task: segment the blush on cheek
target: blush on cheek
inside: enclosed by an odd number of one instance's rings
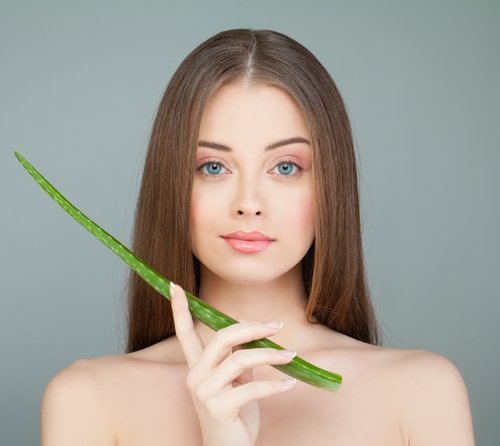
[[[312,195],[308,194],[306,197],[302,197],[302,199],[296,201],[301,204],[299,206],[303,224],[306,227],[312,225],[314,226],[314,201]]]
[[[312,198],[303,201],[300,210],[300,216],[299,220],[301,223],[301,230],[305,233],[314,232],[314,214],[315,216],[314,208],[314,204]]]
[[[314,232],[314,218],[313,213],[308,210],[301,215],[303,215],[302,222],[302,228],[301,228],[304,233]]]

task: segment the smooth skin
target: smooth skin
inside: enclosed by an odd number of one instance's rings
[[[281,328],[281,324],[274,323],[275,327],[270,327],[263,322],[244,322],[219,330],[209,345],[205,347],[195,328],[189,311],[186,297],[181,287],[172,286],[171,291],[176,333],[185,355],[190,370],[186,382],[194,403],[200,422],[204,445],[233,446],[242,446],[255,445],[260,427],[260,416],[257,400],[266,397],[286,391],[295,384],[295,380],[285,379],[280,380],[254,381],[252,371],[254,367],[270,364],[286,364],[296,355],[294,351],[262,348],[234,351],[238,346],[247,342],[273,335]]]
[[[172,303],[176,335],[138,352],[76,361],[56,375],[46,387],[41,413],[42,446],[84,446],[228,445],[289,446],[297,445],[402,446],[474,446],[473,428],[466,386],[457,368],[444,356],[420,350],[397,350],[370,345],[304,319],[305,297],[299,263],[314,239],[314,209],[310,139],[307,125],[295,101],[276,87],[240,83],[223,86],[211,97],[202,115],[190,212],[190,232],[193,253],[200,261],[200,298],[241,322],[216,332],[191,318],[182,288],[177,285]],[[238,347],[243,343],[266,336],[314,364],[342,375],[344,380],[337,394],[299,382],[287,386],[281,380],[289,378],[268,365],[291,361],[274,349],[245,350]],[[220,236],[235,231],[259,230],[275,240],[262,252],[248,254],[236,251]],[[282,329],[266,328],[265,321],[283,321]],[[291,137],[302,140],[265,150]]]

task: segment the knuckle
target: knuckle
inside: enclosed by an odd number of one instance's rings
[[[249,352],[241,351],[241,350],[234,353],[229,359],[227,363],[227,367],[234,372],[239,371],[241,372],[246,369],[254,366],[255,361],[254,356]]]
[[[213,338],[214,342],[220,345],[225,348],[229,348],[229,347],[233,346],[236,333],[238,329],[237,324],[235,324],[225,327],[217,331],[216,332]]]
[[[203,385],[203,383],[200,383],[195,390],[195,395],[198,401],[203,402],[204,402],[206,406],[207,401],[211,398],[211,393],[210,389],[208,389],[206,385]]]
[[[245,360],[248,354],[244,349],[240,349],[235,351],[232,353],[232,359],[238,363],[245,363]]]
[[[226,344],[228,335],[231,333],[231,330],[228,330],[232,327],[226,327],[219,330],[215,332],[214,338],[215,342],[223,344]]]
[[[225,328],[223,328],[215,332],[213,339],[217,342],[219,342],[225,338],[227,331],[227,327]]]
[[[221,410],[221,406],[219,403],[218,399],[214,396],[207,398],[205,402],[205,407],[207,412],[211,418],[216,419],[220,414]]]
[[[193,373],[188,373],[186,379],[186,385],[189,391],[194,392],[196,392],[196,390],[198,386],[198,381],[196,377],[195,377]]]

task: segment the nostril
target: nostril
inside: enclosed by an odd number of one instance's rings
[[[244,213],[244,211],[240,210],[236,211],[238,212],[238,215],[243,215]],[[257,211],[256,210],[255,215],[259,215],[257,216],[261,215],[261,211]]]

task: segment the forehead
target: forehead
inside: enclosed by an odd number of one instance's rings
[[[278,87],[259,84],[250,84],[241,82],[222,85],[208,100],[203,111],[199,131],[200,139],[205,139],[211,137],[233,137],[244,136],[251,139],[261,137],[269,142],[274,139],[281,139],[293,136],[309,137],[309,128],[297,102],[287,93]]]

